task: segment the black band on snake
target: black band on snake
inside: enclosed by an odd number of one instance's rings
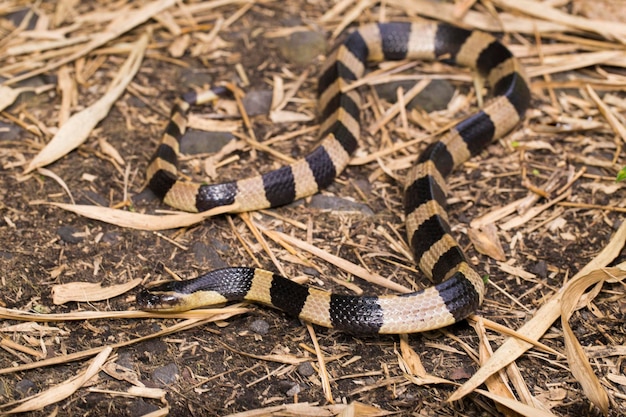
[[[213,93],[186,96],[175,104],[170,121],[159,147],[148,168],[149,187],[170,206],[187,211],[204,211],[218,206],[234,204],[240,212],[280,206],[315,193],[328,185],[342,172],[358,144],[361,101],[357,91],[347,89],[350,83],[362,76],[368,62],[409,59],[442,60],[475,69],[489,84],[493,95],[484,108],[453,127],[448,134],[426,148],[408,174],[405,186],[405,211],[408,240],[421,271],[433,279],[436,285],[410,294],[377,296],[337,295],[300,285],[270,272],[253,268],[229,268],[213,271],[192,280],[165,283],[142,291],[137,298],[139,308],[166,311],[177,311],[235,300],[247,300],[270,305],[311,323],[355,333],[413,333],[444,327],[464,319],[478,308],[483,299],[484,287],[482,278],[468,263],[463,252],[452,236],[445,208],[447,187],[444,179],[453,169],[480,151],[493,140],[509,132],[523,117],[530,101],[530,92],[521,67],[508,49],[490,35],[481,32],[469,31],[445,24],[421,23],[387,23],[366,25],[352,32],[330,57],[320,77],[318,90],[322,141],[310,154],[292,164],[253,178],[218,184],[198,184],[178,180],[177,165],[179,141],[185,130],[185,115],[190,105],[200,104],[215,97]]]

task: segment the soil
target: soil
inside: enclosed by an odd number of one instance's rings
[[[128,229],[85,218],[39,202],[71,202],[60,183],[38,173],[23,175],[23,166],[40,150],[56,127],[61,96],[55,89],[39,95],[26,93],[0,116],[0,161],[0,225],[1,307],[45,313],[133,310],[136,290],[105,301],[53,305],[50,289],[56,284],[79,281],[112,286],[140,277],[145,284],[177,275],[185,279],[224,265],[258,265],[273,271],[277,268],[240,216],[220,216],[191,227],[158,233]],[[66,184],[76,202],[150,213],[167,208],[144,188],[146,166],[156,148],[174,98],[185,91],[223,81],[238,83],[245,92],[272,90],[272,76],[282,76],[290,87],[305,70],[310,72],[287,110],[314,115],[316,78],[324,59],[320,53],[307,65],[290,63],[280,39],[264,36],[278,28],[301,26],[326,35],[337,26],[322,28],[316,23],[331,4],[292,1],[258,3],[218,34],[225,44],[203,56],[171,58],[167,50],[175,38],[154,21],[150,51],[133,83],[83,146],[47,167]],[[528,194],[524,179],[538,187],[554,172],[587,170],[573,185],[571,200],[601,206],[623,206],[624,190],[610,195],[589,184],[611,185],[614,169],[589,165],[580,155],[626,164],[625,152],[593,144],[593,138],[578,132],[545,134],[532,126],[546,126],[544,114],[537,110],[517,129],[519,139],[549,143],[553,149],[514,149],[501,140],[451,174],[449,215],[457,238],[482,273],[489,275],[486,300],[477,314],[516,330],[573,275],[598,254],[624,219],[623,212],[555,205],[520,228],[499,232],[508,263],[533,275],[523,277],[506,274],[495,260],[477,252],[467,236],[468,221]],[[116,362],[146,386],[166,389],[170,416],[221,415],[298,402],[326,405],[310,332],[298,319],[262,306],[250,305],[246,314],[116,349]],[[309,199],[253,215],[253,222],[294,236],[409,287],[428,285],[428,281],[413,273],[414,265],[398,250],[390,247],[388,236],[404,236],[401,186],[373,162],[349,168],[322,194],[327,200]],[[332,399],[338,404],[358,401],[398,415],[484,416],[501,415],[494,402],[474,392],[453,404],[445,401],[456,388],[448,384],[419,386],[404,378],[398,357],[399,336],[357,336],[315,327],[315,337],[327,360]],[[169,319],[114,319],[48,323],[58,330],[35,333],[3,332],[3,337],[45,352],[51,358],[149,335],[181,320]],[[530,392],[560,416],[597,415],[563,358],[533,348],[516,362]],[[462,384],[476,371],[479,340],[475,329],[464,321],[446,329],[408,336],[409,346],[416,351],[428,373]],[[83,388],[66,399],[27,415],[112,416],[138,416],[165,407],[161,400],[109,394],[128,390],[129,382],[101,372],[90,388]],[[623,285],[606,285],[589,307],[575,313],[570,324],[584,347],[621,346],[626,345]],[[0,403],[20,399],[65,381],[87,366],[85,360],[0,375]],[[343,292],[349,291],[332,280],[352,280],[368,294],[388,292],[353,277],[341,269],[303,252],[312,268],[270,240],[271,250],[290,277],[309,276],[310,284]],[[97,66],[92,76],[77,85],[78,100],[71,110],[77,111],[102,95],[124,57],[107,54],[104,61],[90,55],[83,63]],[[240,160],[217,170],[221,181],[246,176],[283,164],[272,156],[248,149],[235,153]],[[303,128],[303,123],[273,123],[266,113],[251,118],[256,138],[261,141]],[[271,146],[292,158],[304,154],[315,142],[315,131]],[[606,366],[624,373],[623,355],[592,360],[593,371],[606,382]],[[0,369],[32,361],[36,358],[2,345]],[[616,383],[609,416],[626,414],[626,386]],[[384,159],[400,179],[405,172],[401,159],[424,148],[425,143]],[[557,322],[540,341],[556,351],[564,352],[562,329]],[[358,157],[380,149],[380,136],[364,133]],[[369,126],[377,116],[371,87],[362,88],[368,104],[362,125]],[[125,159],[123,167],[104,153],[98,141],[103,138]],[[261,358],[270,354],[309,359],[290,365]],[[614,144],[613,133],[606,129],[593,132],[599,144]],[[184,172],[197,179],[202,178],[192,160],[183,162]],[[131,42],[146,30],[144,24],[119,40]],[[459,93],[471,94],[472,83],[451,82]],[[35,77],[42,85],[58,81],[56,72]],[[82,1],[76,14],[89,13],[100,5]],[[489,331],[489,341],[495,350],[506,337]],[[534,97],[534,107],[540,109],[549,99],[541,93]],[[215,12],[229,18],[238,8],[230,5]],[[214,118],[216,110],[206,106],[193,111]],[[392,121],[384,134],[402,127],[401,121]],[[475,101],[455,116],[460,117],[476,109]],[[249,78],[249,85],[244,85],[237,64]],[[376,11],[365,12],[364,20],[375,20]],[[578,90],[561,90],[563,94],[578,95]],[[7,319],[1,327],[19,323]],[[50,3],[40,6],[51,13]]]

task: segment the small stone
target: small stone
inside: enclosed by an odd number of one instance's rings
[[[179,375],[179,369],[177,365],[173,363],[169,363],[171,364],[165,365],[155,369],[152,373],[152,380],[156,383],[160,385],[165,386],[173,384],[177,379]]]
[[[180,71],[178,84],[185,86],[185,90],[193,90],[198,87],[210,86],[214,84],[214,79],[213,75],[208,72],[204,70],[199,70],[196,68],[185,68]]]
[[[289,37],[279,39],[279,48],[285,59],[294,64],[301,66],[308,65],[319,55],[325,55],[327,46],[327,40],[323,33],[312,31],[299,31],[292,33]]]
[[[17,394],[18,394],[20,398],[24,398],[34,394],[37,391],[35,383],[27,379],[23,379],[15,384],[15,390]]]
[[[258,91],[251,91],[246,94],[242,101],[242,102],[247,114],[250,116],[269,114],[271,108],[271,104],[273,95],[272,91],[268,90],[260,90]]]
[[[148,403],[142,399],[138,399],[135,401],[131,402],[128,408],[129,415],[133,417],[138,417],[149,414],[158,410],[160,408],[153,404]]]
[[[201,264],[206,264],[211,265],[212,269],[228,267],[228,265],[220,256],[216,249],[212,245],[206,244],[203,242],[195,242],[192,246],[192,252],[193,252],[195,261]]]
[[[136,350],[141,355],[140,358],[143,361],[150,361],[153,357],[167,352],[168,348],[166,343],[158,339],[154,339],[152,340],[148,340],[137,345]],[[153,329],[154,331],[158,331],[161,329],[157,327],[158,328]]]
[[[127,352],[121,352],[118,356],[117,363],[118,365],[127,369],[132,370],[134,369],[133,355],[131,353]]]
[[[228,252],[232,250],[231,246],[216,238],[211,238],[210,241],[211,245],[218,251],[224,252]],[[215,235],[215,233],[212,234]]]
[[[7,123],[0,121],[0,140],[14,140],[18,139],[22,132],[22,128],[14,124]]]
[[[290,395],[287,393],[293,390],[295,386],[299,385],[298,384],[292,381],[288,380],[282,380],[278,381],[278,388],[282,393],[283,391],[286,395]]]
[[[308,276],[315,277],[320,277],[320,274],[318,270],[314,268],[310,267],[303,267],[302,269],[302,273]]]
[[[408,109],[419,107],[428,112],[445,109],[453,95],[455,90],[454,86],[446,80],[432,80],[422,91],[407,104]],[[397,102],[397,89],[401,87],[404,93],[411,89],[417,82],[408,79],[403,81],[393,82],[379,85],[375,87],[380,97],[392,103]]]
[[[270,326],[268,322],[264,320],[260,319],[257,319],[252,322],[249,327],[251,331],[252,331],[260,335],[264,335],[268,333]]]
[[[229,142],[235,138],[231,132],[209,132],[193,130],[189,130],[183,137],[180,144],[180,152],[184,154],[191,155],[210,153],[215,153],[219,151]]]
[[[6,14],[4,18],[8,22],[12,23],[14,27],[18,27],[22,25],[24,20],[32,10],[29,8],[23,8],[11,12]],[[34,30],[39,17],[36,12],[31,15],[27,25],[20,30],[30,31]]]
[[[109,207],[109,202],[106,198],[99,194],[90,190],[83,190],[77,202],[79,204],[84,204],[91,205],[95,204],[104,207]]]
[[[445,80],[432,80],[415,98],[410,101],[409,108],[413,108],[418,107],[423,109],[424,111],[429,112],[446,109],[455,92],[455,87],[449,82]]]
[[[309,362],[304,362],[300,364],[299,364],[297,368],[298,373],[303,376],[307,377],[315,374],[316,372],[311,363]]]
[[[121,238],[119,233],[115,232],[105,232],[102,237],[101,241],[102,243],[113,244],[117,243],[120,239]]]
[[[77,229],[71,226],[62,226],[57,229],[57,234],[61,239],[63,241],[67,243],[74,244],[80,243],[84,237],[76,236],[79,232]]]
[[[535,264],[534,264],[531,270],[531,272],[542,278],[546,278],[548,274],[547,264],[544,260],[540,260]]]
[[[297,384],[294,384],[292,388],[287,391],[286,390],[286,395],[289,396],[294,396],[300,393],[301,391],[300,385],[296,383]]]
[[[148,187],[146,187],[140,192],[132,196],[132,200],[133,204],[144,204],[149,205],[155,203],[155,201],[160,201],[156,194]]]

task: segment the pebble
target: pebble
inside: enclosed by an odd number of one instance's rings
[[[218,251],[225,252],[232,251],[233,249],[231,246],[218,239],[214,237],[214,238],[211,239],[211,243],[214,248]],[[214,235],[216,234],[215,232]]]
[[[185,134],[181,139],[180,147],[180,151],[182,154],[193,155],[209,153],[215,153],[219,151],[229,142],[235,138],[231,132],[209,132],[205,131],[189,130]]]
[[[531,272],[537,275],[542,278],[546,278],[548,274],[547,263],[543,260],[539,260],[538,262],[534,264],[531,270]]]
[[[209,73],[204,70],[200,70],[196,68],[185,68],[180,71],[179,76],[178,84],[185,86],[186,90],[192,91],[194,87],[201,86],[210,86],[214,84],[214,79],[213,75]]]
[[[80,243],[83,239],[83,237],[76,236],[79,232],[77,229],[71,226],[62,226],[56,229],[57,234],[61,239],[61,240],[67,243],[74,244]]]
[[[302,273],[308,276],[315,277],[320,277],[320,275],[319,271],[314,268],[310,267],[303,267],[302,269]]]
[[[162,386],[167,386],[173,384],[177,379],[179,375],[179,369],[177,365],[173,363],[172,363],[156,368],[152,373],[152,379],[155,384]]]
[[[296,383],[297,384],[294,384],[292,388],[287,391],[286,390],[286,395],[289,396],[294,396],[300,393],[301,391],[300,385]]]
[[[248,92],[243,99],[242,102],[247,114],[250,116],[262,115],[269,114],[271,109],[271,105],[273,94],[271,90],[258,90]]]
[[[255,319],[249,326],[250,330],[260,335],[264,335],[268,333],[269,331],[270,326],[268,322],[262,319]]]
[[[299,364],[297,368],[298,373],[303,376],[307,377],[315,374],[316,372],[314,368],[310,362],[304,362],[300,364]]]
[[[157,339],[152,340],[148,340],[137,345],[137,351],[141,354],[142,361],[145,357],[145,359],[150,360],[154,356],[168,352],[168,347],[166,343],[162,341]],[[157,328],[153,330],[157,331],[161,329]]]
[[[130,416],[134,417],[138,417],[149,414],[158,410],[159,408],[158,406],[149,403],[140,398],[136,400],[131,402],[128,407],[128,412]]]
[[[16,27],[17,27],[23,24],[23,21],[31,10],[30,8],[22,8],[6,14],[3,18],[12,23]],[[37,13],[33,13],[26,27],[20,29],[23,30],[30,31],[34,30],[39,17]]]
[[[291,396],[294,395],[300,391],[299,387],[297,383],[289,380],[282,380],[278,381],[278,389],[282,392],[283,392],[287,395]],[[293,395],[288,393],[295,391]]]
[[[372,183],[369,181],[365,179],[358,179],[358,178],[353,180],[353,184],[365,194],[367,195],[371,194],[373,187]]]
[[[281,53],[285,59],[291,63],[301,66],[309,65],[317,56],[326,54],[327,42],[326,36],[322,33],[314,31],[298,31],[293,33],[289,36],[284,38],[280,38],[278,46]]]
[[[24,398],[34,394],[37,391],[35,383],[27,379],[23,379],[15,384],[15,390],[19,397],[20,398]]]
[[[99,194],[93,191],[87,189],[82,191],[78,200],[77,201],[78,204],[82,204],[91,205],[96,204],[103,207],[109,207],[109,202],[106,198]]]
[[[108,231],[104,233],[100,242],[105,243],[112,245],[120,241],[121,237],[119,233],[115,232]]]
[[[136,194],[131,197],[133,204],[138,204],[142,205],[144,204],[148,205],[153,204],[160,200],[148,186],[140,192]]]
[[[445,109],[454,93],[455,87],[449,82],[445,80],[432,80],[416,97],[411,100],[407,106],[409,109],[419,107],[428,112]],[[392,103],[397,102],[397,88],[402,87],[404,94],[417,83],[411,80],[404,80],[380,85],[375,87],[380,97]]]
[[[18,139],[23,132],[23,130],[17,125],[0,121],[0,140],[14,140]]]
[[[118,356],[116,363],[120,366],[130,370],[134,370],[135,366],[133,359],[133,355],[129,352],[121,352]]]
[[[214,269],[221,268],[229,266],[220,256],[213,245],[207,244],[203,242],[194,242],[192,246],[192,252],[193,252],[195,261],[201,264],[206,264],[210,265]]]

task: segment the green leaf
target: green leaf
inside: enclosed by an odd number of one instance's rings
[[[626,166],[621,169],[616,178],[616,182],[618,182],[626,180]]]

